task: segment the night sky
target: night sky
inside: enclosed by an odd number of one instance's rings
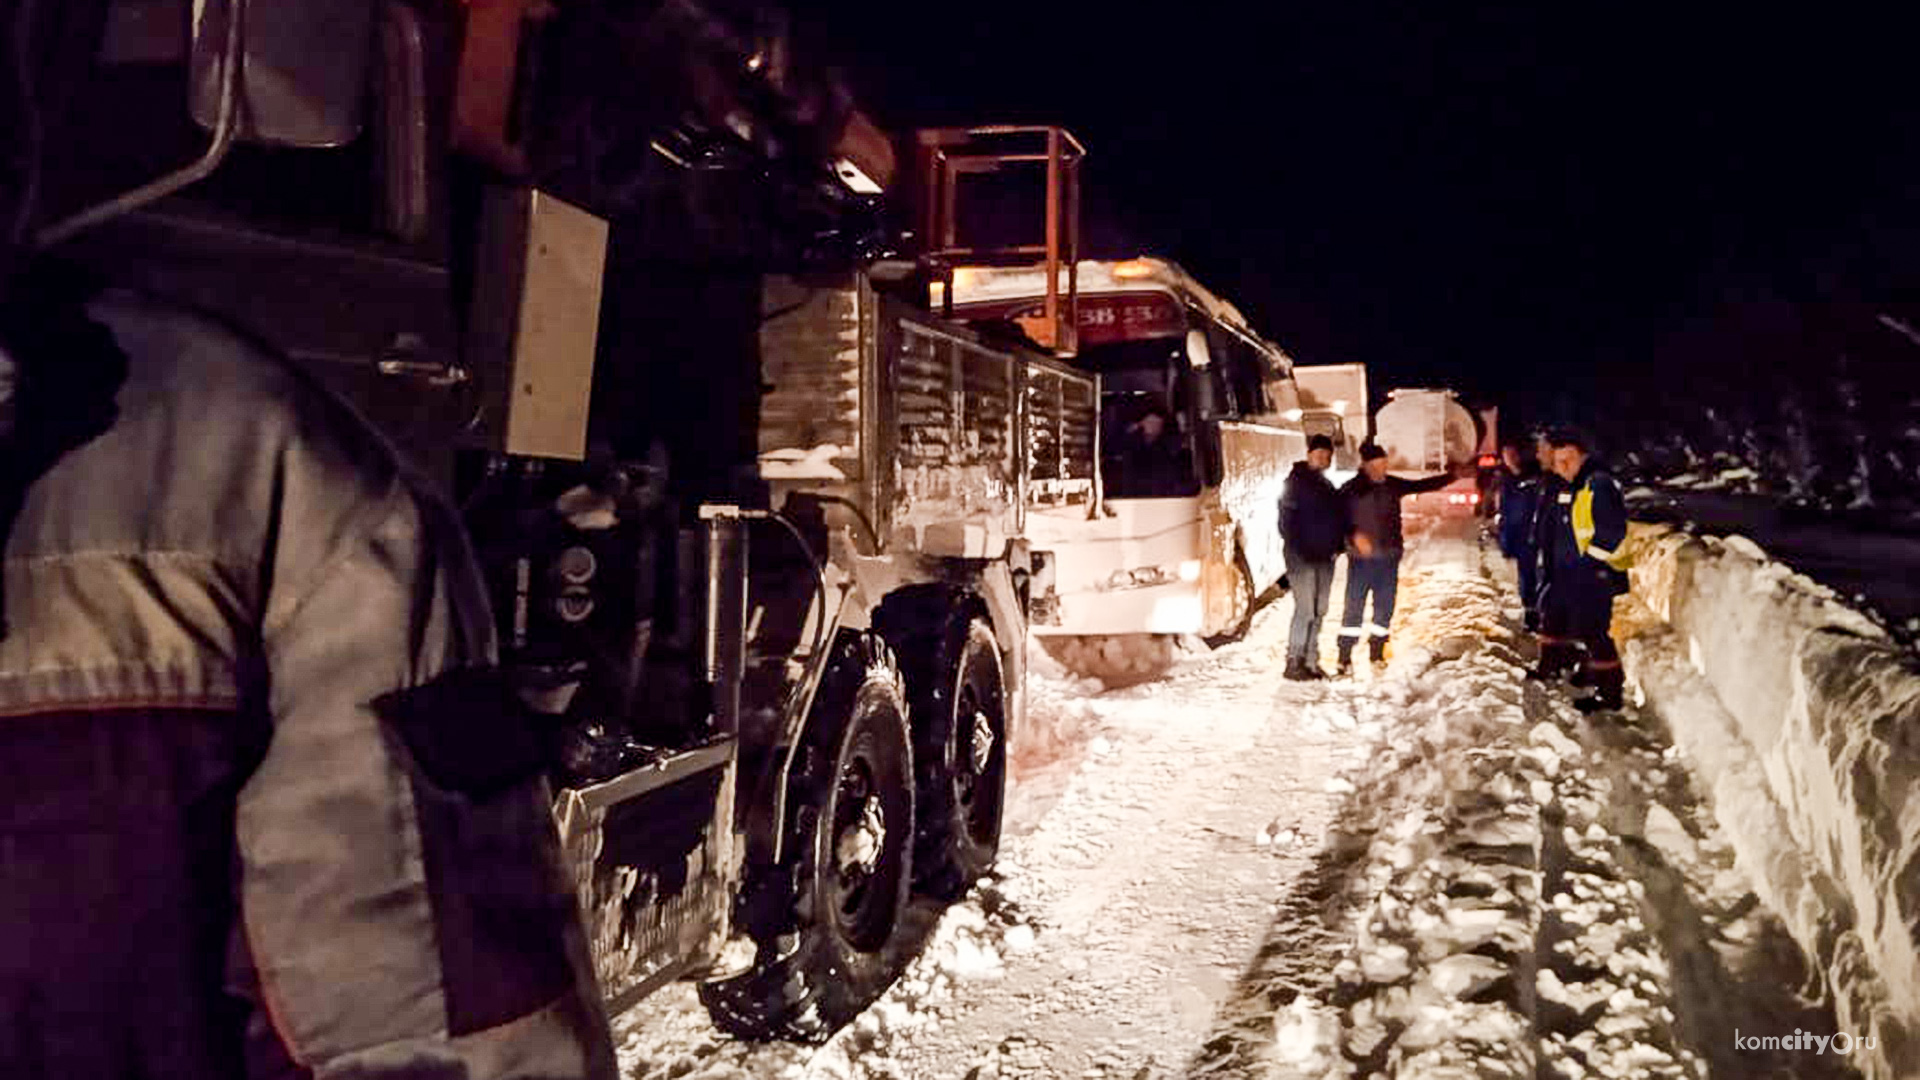
[[[888,126],[1003,121],[1063,123],[1086,140],[1089,255],[1169,255],[1230,299],[1302,362],[1367,361],[1385,385],[1438,381],[1502,396],[1673,363],[1662,343],[1700,310],[1746,299],[1881,299],[1919,270],[1920,43],[1901,26],[1840,17],[1812,4],[1790,17],[1753,5],[1723,14],[1533,3],[1511,9],[1443,4],[1113,4],[987,0],[932,6],[836,0],[829,18],[869,110]]]

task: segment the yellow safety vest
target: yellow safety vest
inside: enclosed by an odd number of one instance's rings
[[[1571,522],[1577,549],[1582,555],[1593,555],[1614,569],[1625,572],[1632,566],[1632,555],[1625,549],[1624,538],[1620,548],[1611,550],[1592,546],[1592,538],[1595,532],[1592,504],[1593,500],[1591,482],[1583,484],[1575,494],[1572,507]]]

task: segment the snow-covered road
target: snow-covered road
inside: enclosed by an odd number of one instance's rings
[[[1163,682],[1101,694],[1036,658],[1028,732],[1016,755],[1018,791],[999,873],[944,918],[924,956],[880,1003],[823,1047],[736,1044],[712,1031],[689,988],[669,987],[617,1021],[628,1078],[991,1080],[995,1078],[1415,1076],[1696,1076],[1710,1065],[1764,1076],[1781,1063],[1730,1054],[1727,1024],[1818,1026],[1819,1017],[1792,1000],[1791,958],[1772,955],[1780,946],[1658,736],[1627,722],[1585,723],[1561,697],[1525,683],[1504,569],[1457,522],[1420,539],[1403,569],[1403,606],[1388,670],[1339,683],[1288,684],[1277,676],[1289,601],[1261,612],[1247,641],[1190,659]],[[1675,1000],[1687,993],[1758,996],[1740,1008]],[[1684,912],[1681,919],[1647,919],[1654,907]]]
[[[728,1045],[708,1027],[690,991],[673,987],[641,1005],[621,1021],[629,1077],[769,1077],[1178,1076],[1216,1026],[1250,960],[1272,931],[1277,903],[1309,869],[1345,790],[1331,778],[1357,761],[1372,732],[1356,729],[1350,700],[1365,684],[1332,688],[1283,683],[1276,657],[1291,609],[1284,599],[1261,612],[1247,641],[1187,660],[1168,680],[1110,693],[1073,680],[1036,652],[1028,741],[1000,871],[969,903],[949,913],[929,951],[890,996],[825,1048]],[[1327,948],[1319,947],[1321,967],[1332,967]]]

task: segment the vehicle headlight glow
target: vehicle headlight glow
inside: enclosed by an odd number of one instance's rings
[[[1198,560],[1188,560],[1177,564],[1129,568],[1115,571],[1106,578],[1101,587],[1107,591],[1114,591],[1161,586],[1181,582],[1194,582],[1199,580],[1201,565]]]

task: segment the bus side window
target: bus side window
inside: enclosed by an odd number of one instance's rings
[[[1249,347],[1246,363],[1243,368],[1243,377],[1248,388],[1247,392],[1251,407],[1250,411],[1256,414],[1265,415],[1274,411],[1274,405],[1268,392],[1268,386],[1265,377],[1266,365],[1262,356],[1258,351]]]
[[[1206,332],[1211,359],[1208,367],[1199,374],[1211,383],[1214,399],[1211,419],[1220,420],[1238,419],[1246,414],[1245,402],[1241,397],[1238,386],[1232,374],[1241,344],[1234,335],[1226,331],[1216,323],[1208,321]]]
[[[1228,356],[1227,377],[1233,388],[1234,397],[1241,417],[1260,416],[1273,410],[1265,392],[1264,378],[1266,365],[1265,359],[1255,345],[1237,336],[1233,336]]]
[[[1297,384],[1291,377],[1276,375],[1267,381],[1265,389],[1268,400],[1268,413],[1282,413],[1301,407]]]

